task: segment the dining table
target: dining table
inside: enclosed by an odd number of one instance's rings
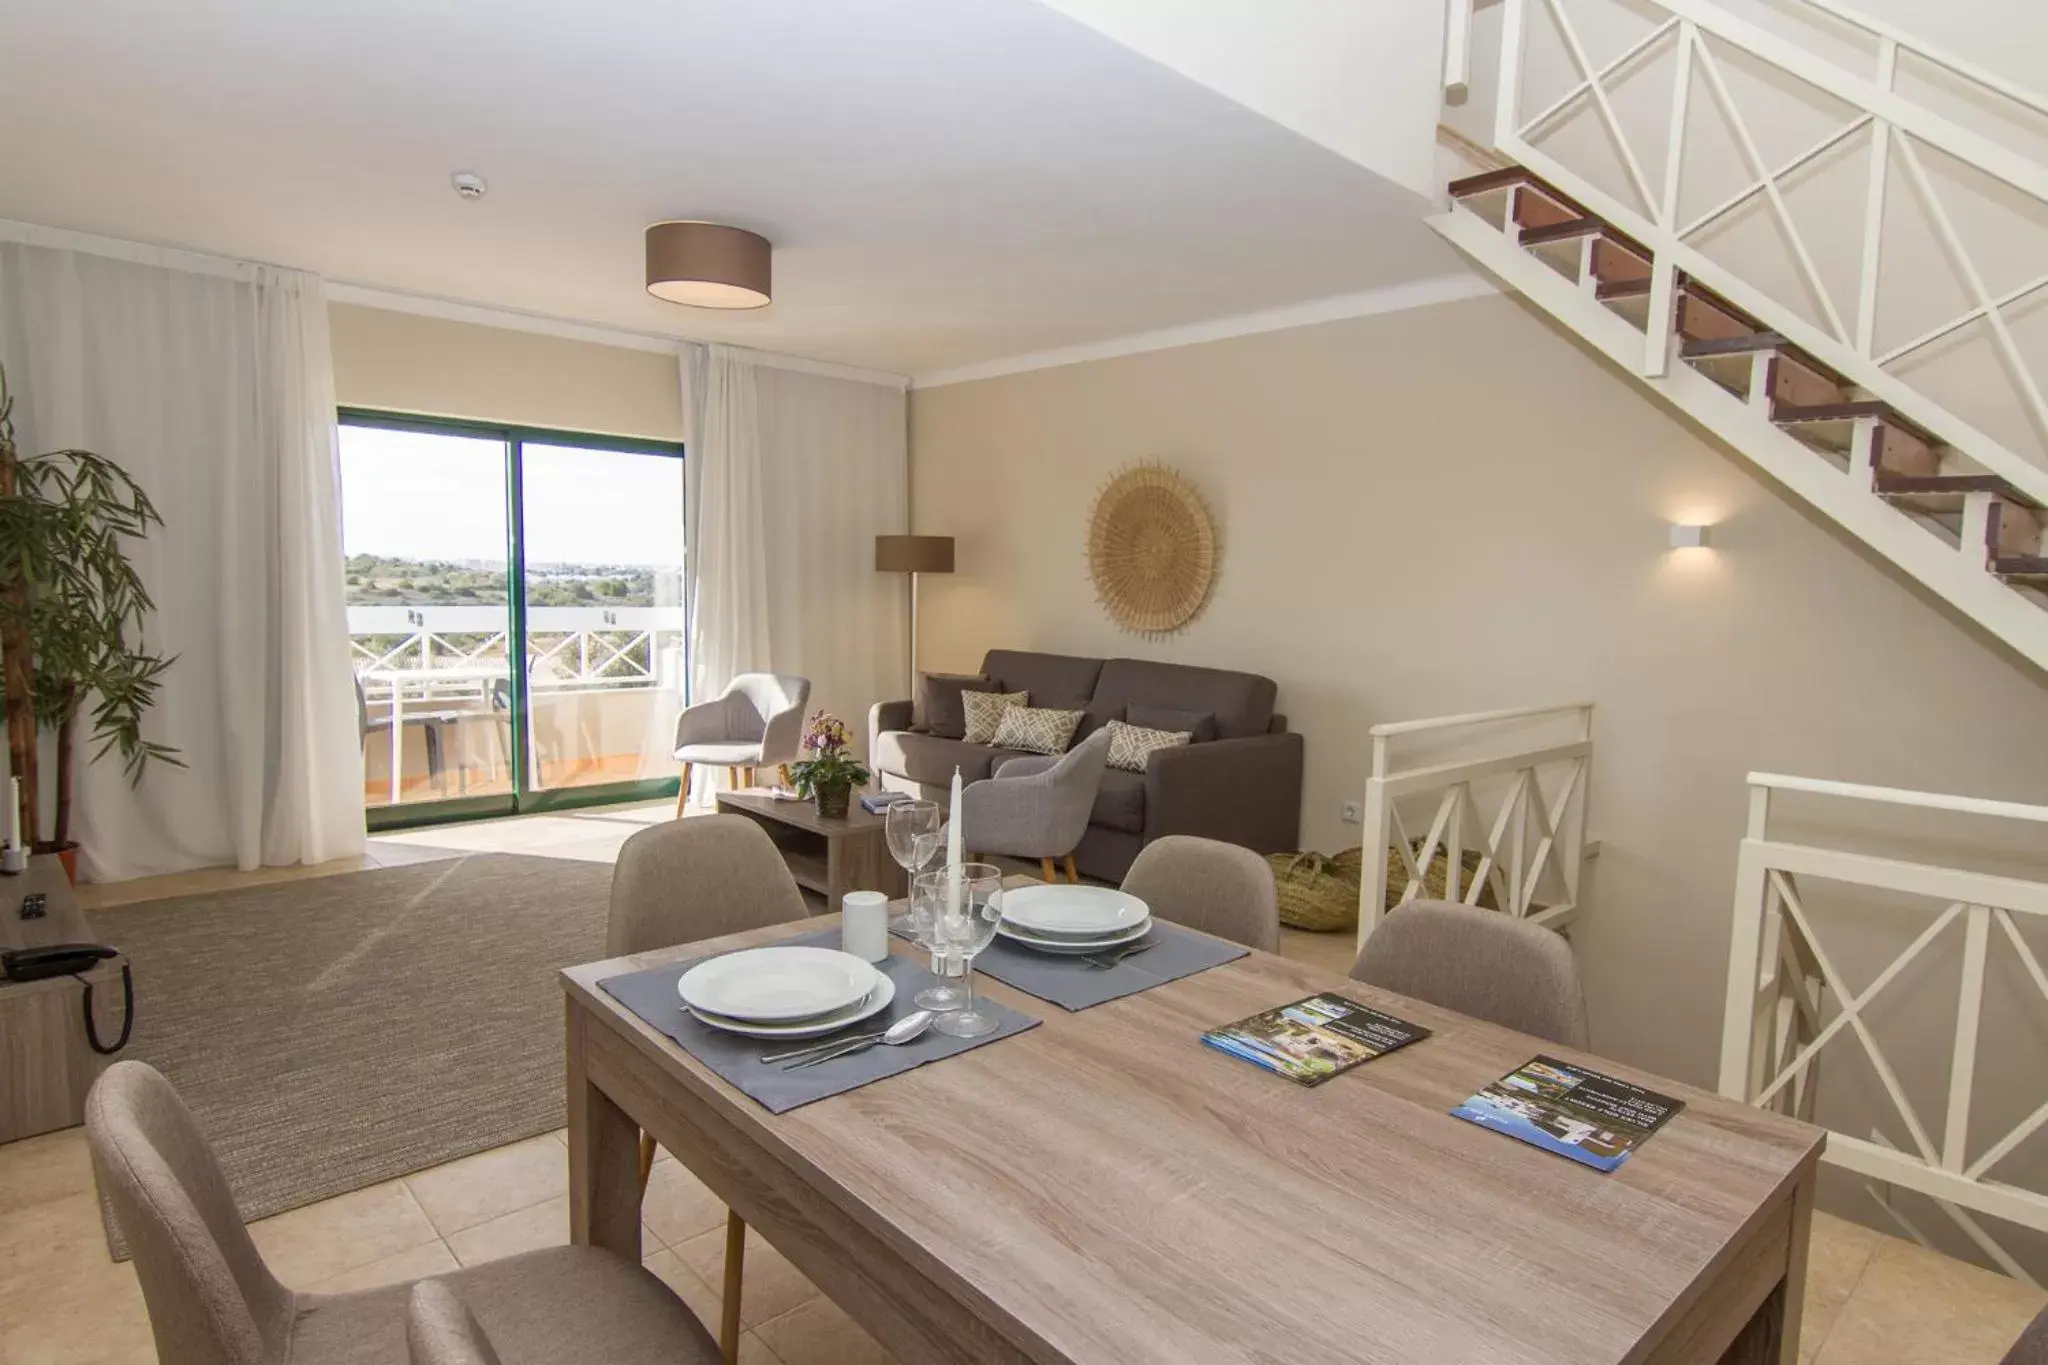
[[[982,977],[976,989],[1043,1022],[1029,1031],[774,1115],[613,999],[598,983],[624,973],[818,932],[834,920],[825,916],[565,970],[572,1238],[640,1260],[637,1136],[643,1128],[898,1360],[915,1365],[1201,1365],[1367,1361],[1402,1365],[1795,1362],[1821,1131],[1802,1122],[1262,952],[1075,1013]],[[1605,1174],[1451,1116],[1461,1101],[1542,1053],[1682,1099],[1684,1107],[1613,1172]],[[1432,1030],[1431,1036],[1310,1088],[1202,1045],[1203,1031],[1318,992],[1334,992]]]

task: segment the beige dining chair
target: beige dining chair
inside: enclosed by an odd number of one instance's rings
[[[1587,1048],[1588,1034],[1584,998],[1570,946],[1559,934],[1496,911],[1463,904],[1417,899],[1390,912],[1368,936],[1350,974],[1356,980],[1570,1047]]]
[[[130,1246],[162,1365],[343,1365],[406,1359],[410,1283],[335,1295],[290,1289],[273,1276],[244,1225],[211,1148],[173,1087],[160,1073],[138,1061],[115,1062],[94,1085],[86,1104],[87,1139],[97,1180]],[[445,1278],[496,1343],[504,1365],[553,1365],[572,1360],[602,1360],[608,1365],[715,1365],[719,1351],[693,1312],[648,1270],[606,1251],[588,1246],[563,1246],[528,1252],[453,1272]]]
[[[805,711],[811,688],[810,680],[799,676],[768,673],[743,673],[735,676],[718,698],[685,707],[676,721],[674,757],[681,763],[681,781],[676,814],[683,816],[688,802],[692,766],[726,767],[730,785],[752,784],[757,768],[789,763],[798,757]]]
[[[774,842],[756,822],[739,815],[709,815],[651,825],[630,836],[621,847],[611,885],[607,933],[607,956],[619,957],[804,919],[809,912],[802,894]],[[736,1212],[728,1212],[720,1341],[729,1363],[737,1359],[745,1224]],[[638,1179],[644,1193],[657,1149],[652,1136],[641,1132]]]
[[[1271,869],[1262,856],[1241,846],[1194,836],[1170,835],[1155,839],[1140,851],[1123,879],[1122,890],[1145,902],[1155,916],[1263,951],[1278,951],[1279,929],[1276,887]]]
[[[407,1338],[411,1365],[501,1365],[500,1359],[476,1319],[450,1287],[438,1280],[421,1280],[412,1286],[407,1323]]]
[[[2048,1310],[2044,1310],[2034,1320],[2001,1360],[2000,1365],[2048,1365]]]

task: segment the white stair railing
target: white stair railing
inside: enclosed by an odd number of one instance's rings
[[[1989,1141],[1972,1131],[1987,980],[1999,955],[2048,1003],[2048,973],[2020,925],[2048,923],[2048,882],[1889,858],[1773,836],[1773,793],[1785,792],[2048,827],[2048,807],[1751,773],[1748,827],[1739,860],[1718,1088],[1727,1097],[1818,1122],[1819,1061],[1824,1049],[1852,1040],[1877,1079],[1884,1104],[1905,1140],[1897,1145],[1879,1131],[1866,1136],[1833,1130],[1823,1160],[1870,1181],[1881,1205],[1895,1214],[1888,1186],[1926,1195],[1987,1257],[2018,1278],[2032,1279],[1982,1221],[1987,1216],[2048,1232],[2048,1192],[1995,1179],[2001,1164],[2048,1123],[2048,1073],[2034,1066],[2041,1092],[2016,1097],[2040,1106]],[[1960,940],[1960,979],[1944,1085],[1897,1065],[1880,1041],[1873,1018],[1898,992],[1904,973]],[[1894,916],[1903,897],[1927,906],[1924,921],[1907,944],[1856,990],[1842,971],[1842,954],[1858,926],[1823,937],[1810,886],[1820,883],[1877,893]],[[1922,1112],[1911,1099],[1943,1091],[1939,1112]],[[1900,1216],[1900,1227],[1925,1242],[1917,1226]]]
[[[1392,879],[1401,905],[1424,895],[1431,872],[1442,867],[1444,899],[1491,907],[1547,927],[1563,929],[1576,914],[1585,841],[1587,790],[1592,751],[1592,702],[1528,707],[1376,725],[1371,730],[1372,764],[1364,801],[1365,856],[1359,932],[1360,945],[1385,913]],[[1406,742],[1429,744],[1429,761],[1402,763],[1394,751]],[[1390,852],[1400,871],[1390,880]],[[1466,853],[1476,854],[1476,864],[1466,866]]]
[[[2048,220],[2048,167],[1897,92],[1902,56],[1976,97],[2026,119],[2048,116],[2048,99],[1830,0],[1807,0],[1876,47],[1875,72],[1861,75],[1703,0],[1641,0],[1661,21],[1596,67],[1570,0],[1505,0],[1495,139],[1499,149],[1649,248],[1656,259],[1649,322],[1639,369],[1652,377],[1669,369],[1677,271],[1697,279],[2031,497],[2048,504],[2048,398],[2036,366],[2013,331],[2018,309],[2048,289],[2048,260],[2023,280],[1994,290],[1927,167],[1930,150],[1997,184]],[[2037,454],[2031,459],[1898,373],[1898,367],[1981,321],[1989,333],[1993,362],[2009,380]],[[1900,261],[1899,218],[1886,207],[1907,191],[1917,198],[1944,258],[1968,292],[1965,307],[1913,337],[1887,345],[1876,333],[1888,262]],[[1832,289],[1787,199],[1788,179],[1858,137],[1867,138],[1867,184],[1856,225],[1829,224],[1828,240],[1857,243],[1856,297]],[[1717,48],[1763,66],[1774,78],[1850,110],[1838,126],[1788,159],[1767,160],[1755,132],[1766,113],[1746,117]],[[1762,201],[1820,315],[1739,274],[1701,248],[1701,234]],[[1688,127],[1697,87],[1731,131],[1748,183],[1703,213],[1680,214],[1688,169]],[[1555,28],[1578,83],[1530,116],[1521,107],[1533,15]],[[1568,162],[1545,135],[1590,109],[1621,167],[1620,192],[1601,185],[1587,165]],[[1612,96],[1617,82],[1676,51],[1669,103],[1657,119],[1626,121]]]

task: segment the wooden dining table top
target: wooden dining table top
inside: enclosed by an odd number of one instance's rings
[[[1669,1348],[1698,1300],[1727,1278],[1761,1224],[1782,1214],[1795,1182],[1809,1182],[1825,1136],[1816,1128],[1613,1062],[1535,1039],[1263,952],[1074,1014],[980,976],[977,989],[1043,1021],[1031,1031],[778,1115],[771,1115],[597,988],[610,975],[819,931],[837,920],[824,917],[566,970],[570,1001],[656,1063],[680,1102],[707,1107],[813,1197],[829,1201],[937,1292],[964,1302],[1019,1358],[1055,1365],[1202,1365],[1207,1362],[1533,1362],[1560,1365],[1691,1357]],[[1686,1107],[1609,1175],[1450,1116],[1459,1102],[1542,1052],[1681,1098]],[[1433,1036],[1312,1087],[1300,1086],[1201,1044],[1204,1030],[1320,991],[1334,991],[1433,1030]]]

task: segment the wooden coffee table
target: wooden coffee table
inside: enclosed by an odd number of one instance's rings
[[[797,884],[826,897],[825,913],[837,913],[847,891],[876,889],[894,900],[908,894],[906,875],[887,850],[884,818],[861,809],[857,793],[845,817],[821,817],[810,800],[776,800],[761,788],[721,791],[715,800],[719,813],[743,816],[760,825],[780,850]]]

